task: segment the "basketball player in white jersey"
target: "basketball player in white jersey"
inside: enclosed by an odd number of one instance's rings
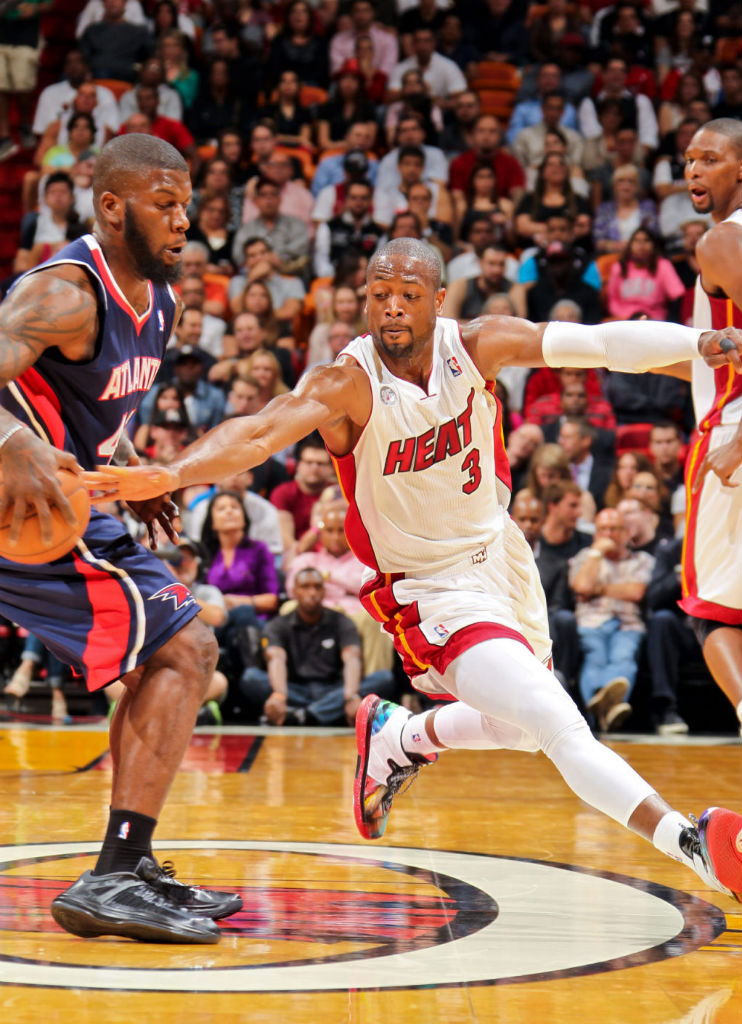
[[[692,389],[699,436],[688,458],[686,478],[687,496],[686,529],[682,561],[683,609],[691,616],[708,666],[717,683],[733,704],[742,723],[742,485],[742,377],[728,367],[710,368],[698,359],[692,366]],[[694,326],[701,328],[742,327],[742,122],[728,118],[710,121],[696,132],[686,153],[686,178],[695,211],[712,214],[713,226],[701,239],[696,251],[700,269],[694,304]]]
[[[371,695],[364,700],[355,719],[359,756],[354,797],[356,821],[363,836],[374,839],[383,833],[394,794],[444,748],[543,750],[582,799],[650,840],[660,850],[693,868],[708,885],[731,896],[742,892],[742,851],[734,851],[732,840],[742,828],[742,816],[717,807],[705,812],[696,826],[671,808],[622,758],[595,739],[580,712],[549,669],[550,650],[545,603],[531,549],[506,512],[511,491],[493,382],[501,366],[604,366],[633,371],[703,356],[715,364],[731,363],[741,373],[742,331],[704,332],[676,325],[632,322],[587,326],[557,323],[538,325],[511,317],[485,316],[463,326],[439,316],[444,298],[438,260],[425,244],[403,237],[380,248],[369,263],[367,295],[368,334],[354,340],[331,366],[310,371],[291,394],[277,398],[258,415],[226,421],[196,442],[167,467],[107,468],[90,481],[110,496],[133,499],[231,475],[252,466],[318,427],[333,457],[350,507],[345,525],[352,548],[369,569],[361,595],[364,605],[391,635],[417,688],[455,699],[444,707],[418,715]]]

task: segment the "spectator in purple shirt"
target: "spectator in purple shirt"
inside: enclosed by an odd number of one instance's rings
[[[207,557],[206,583],[217,587],[223,593],[228,614],[226,624],[216,631],[218,641],[232,659],[237,657],[239,633],[246,626],[261,628],[262,624],[258,617],[273,614],[278,606],[279,583],[273,556],[265,543],[248,538],[249,521],[240,496],[228,490],[217,494],[211,501],[207,511],[201,538]]]

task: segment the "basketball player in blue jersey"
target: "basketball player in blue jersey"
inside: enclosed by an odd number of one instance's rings
[[[113,459],[126,465],[138,462],[125,428],[157,372],[180,309],[170,285],[178,278],[192,188],[186,163],[174,148],[150,135],[134,134],[112,140],[100,154],[93,182],[96,221],[92,232],[64,248],[52,259],[21,278],[0,307],[0,453],[3,481],[0,514],[11,508],[16,535],[27,509],[35,507],[47,536],[50,506],[57,506],[72,523],[76,520],[53,475],[60,466],[78,472]],[[61,926],[79,936],[118,935],[146,941],[212,944],[221,934],[213,919],[230,915],[242,905],[239,896],[183,885],[167,875],[152,856],[151,841],[156,821],[187,746],[217,654],[213,633],[196,618],[198,607],[186,588],[176,584],[156,556],[131,539],[119,521],[94,510],[88,530],[70,554],[47,565],[23,565],[0,558],[0,613],[42,639],[49,650],[83,676],[92,691],[120,678],[126,689],[111,721],[110,746],[114,767],[109,825],[96,866],[53,902],[52,915]],[[177,511],[166,495],[131,505],[153,535],[156,520],[172,538]]]
[[[317,428],[333,456],[349,504],[346,531],[351,546],[368,567],[361,598],[367,609],[392,636],[407,672],[419,690],[456,699],[419,716],[370,694],[355,716],[358,757],[354,795],[355,820],[363,837],[376,839],[383,833],[394,795],[445,748],[543,750],[579,797],[655,844],[656,848],[692,868],[710,887],[734,897],[742,893],[742,850],[734,845],[742,826],[742,816],[718,807],[707,810],[696,825],[668,805],[620,756],[596,740],[581,714],[549,668],[551,650],[544,597],[530,546],[506,512],[511,491],[493,382],[502,365],[605,367],[636,371],[702,357],[742,372],[742,331],[704,332],[670,324],[623,322],[598,325],[540,324],[502,316],[484,316],[461,326],[440,316],[444,296],[438,260],[424,244],[404,237],[379,248],[369,263],[367,285],[368,334],[352,341],[331,366],[311,370],[292,393],[277,398],[258,415],[226,421],[192,445],[167,467],[110,468],[96,478],[107,497],[143,498],[247,469]]]

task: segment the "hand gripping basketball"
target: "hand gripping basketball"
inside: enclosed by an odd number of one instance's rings
[[[38,507],[24,502],[19,505],[18,500],[8,505],[0,517],[0,555],[9,560],[25,564],[39,564],[53,561],[68,553],[75,545],[86,529],[90,518],[90,501],[86,486],[80,475],[59,467],[55,474],[59,485],[74,514],[74,522],[69,522],[58,506],[50,499],[48,505],[48,519],[43,523]],[[46,504],[43,511],[46,516]]]

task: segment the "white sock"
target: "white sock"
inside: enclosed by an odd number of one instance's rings
[[[679,845],[680,834],[684,829],[693,827],[691,822],[676,811],[670,811],[661,818],[655,829],[652,840],[655,848],[676,860],[687,863],[692,864],[682,851]]]
[[[401,744],[404,751],[409,754],[415,754],[428,755],[439,751],[443,748],[434,744],[428,735],[426,728],[426,720],[433,711],[427,711],[410,717],[404,725],[401,734]]]

